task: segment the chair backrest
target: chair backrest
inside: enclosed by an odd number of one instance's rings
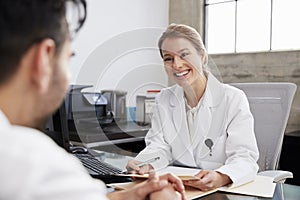
[[[251,111],[254,118],[254,128],[260,155],[258,162],[259,167],[259,171],[270,170],[276,170],[278,167],[284,134],[289,116],[292,102],[297,88],[296,84],[287,82],[257,82],[253,83],[231,83],[230,85],[234,86],[244,91],[249,101]]]

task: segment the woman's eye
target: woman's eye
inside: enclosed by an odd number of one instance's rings
[[[188,55],[190,54],[186,52],[185,52],[183,53],[182,53],[180,57],[183,58],[187,56]]]
[[[166,57],[165,59],[164,57],[164,62],[168,62],[173,60],[172,59],[171,57]]]

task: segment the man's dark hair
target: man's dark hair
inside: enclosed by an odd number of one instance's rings
[[[6,81],[17,69],[17,67],[24,53],[33,45],[42,41],[43,39],[50,38],[54,40],[56,45],[56,55],[60,52],[62,45],[69,36],[80,29],[84,22],[86,17],[86,4],[85,0],[0,0],[0,84]],[[69,24],[67,18],[67,11],[70,11],[72,15],[77,17],[76,22],[76,26],[73,31],[69,29],[74,24]],[[69,5],[71,5],[72,10],[69,10]]]

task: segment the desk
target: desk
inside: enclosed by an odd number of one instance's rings
[[[298,186],[287,184],[282,184],[278,183],[275,190],[273,198],[267,198],[250,196],[234,194],[227,193],[221,192],[217,192],[197,199],[202,200],[299,200],[300,198],[300,186]]]
[[[287,184],[282,184],[278,183],[276,187],[273,198],[266,198],[250,196],[234,194],[227,193],[221,192],[216,192],[206,196],[197,199],[202,200],[300,200],[300,186],[293,185]],[[104,152],[100,151],[96,151],[98,155],[99,159],[100,159],[113,165],[118,167],[123,170],[125,167],[129,159],[133,158],[129,156],[125,156],[117,154]]]

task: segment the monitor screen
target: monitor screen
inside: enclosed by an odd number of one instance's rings
[[[59,108],[49,117],[47,122],[45,126],[45,133],[53,139],[58,145],[62,147],[68,151],[70,151],[70,144],[69,135],[68,124],[66,108],[65,101],[63,101],[63,102]]]

